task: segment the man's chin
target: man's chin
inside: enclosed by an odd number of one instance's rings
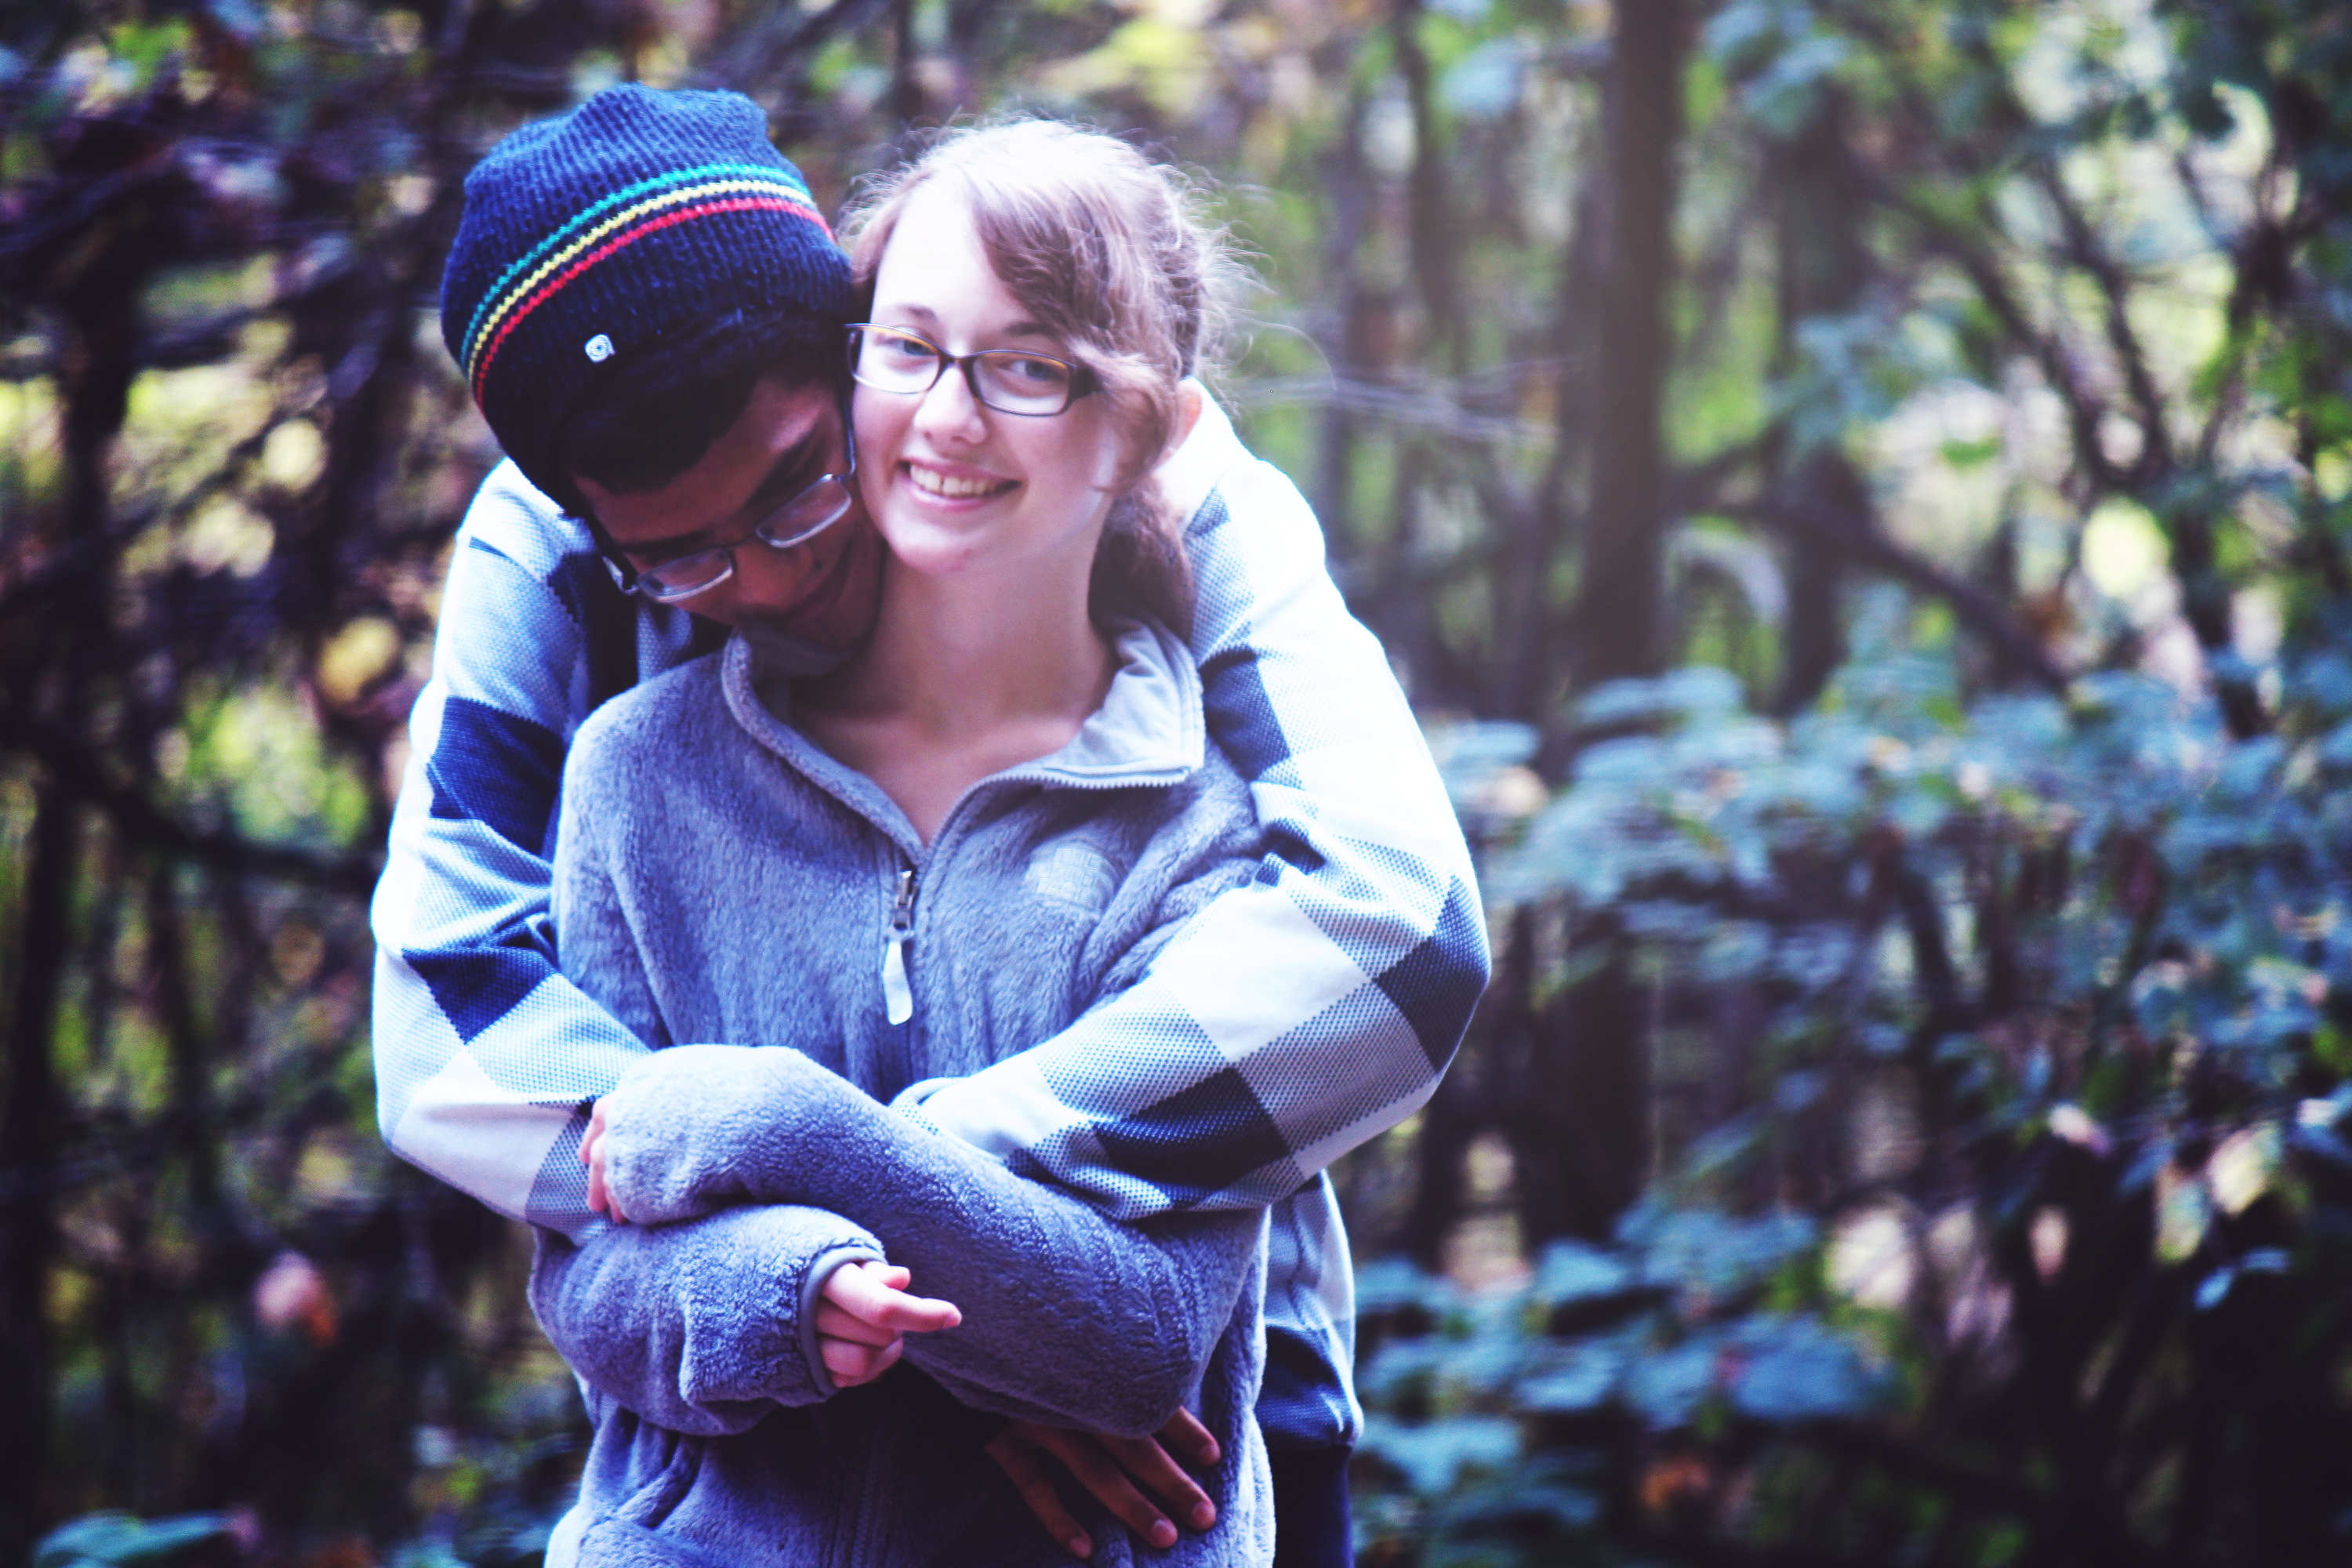
[[[845,538],[839,553],[795,604],[783,612],[751,611],[774,630],[807,645],[829,650],[843,660],[861,647],[869,636],[878,614],[884,548],[878,532],[853,519],[854,532]]]
[[[809,679],[829,673],[847,661],[858,650],[856,642],[845,646],[812,637],[803,632],[795,619],[759,615],[745,615],[737,616],[733,627],[748,642],[763,674],[792,679]]]

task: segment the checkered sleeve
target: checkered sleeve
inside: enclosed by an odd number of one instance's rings
[[[1264,1205],[1286,1198],[1332,1160],[1401,1120],[1426,1100],[1459,1041],[1489,970],[1485,926],[1465,843],[1425,745],[1376,639],[1349,614],[1324,565],[1321,534],[1304,500],[1278,470],[1248,456],[1213,407],[1163,482],[1191,508],[1187,539],[1199,588],[1194,636],[1212,734],[1250,784],[1265,847],[1255,880],[1211,901],[1169,945],[1139,981],[1049,1040],[971,1077],[917,1084],[899,1101],[906,1112],[1131,1219],[1182,1208]]]
[[[604,699],[692,651],[696,630],[686,616],[642,614],[610,581],[586,533],[505,464],[485,483],[456,540],[436,642],[434,675],[412,710],[411,750],[371,917],[378,949],[372,1022],[381,1128],[394,1152],[504,1213],[575,1237],[593,1222],[576,1151],[587,1105],[646,1053],[642,1043],[557,973],[550,908],[551,836],[563,757],[576,725]]]

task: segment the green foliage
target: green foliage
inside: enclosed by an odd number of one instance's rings
[[[187,1553],[192,1548],[232,1535],[232,1523],[225,1515],[194,1514],[145,1521],[125,1513],[109,1512],[83,1517],[52,1532],[41,1541],[34,1554],[33,1568],[134,1568],[164,1563]]]
[[[1666,635],[1654,680],[1579,689],[1608,326],[1611,7],[1507,0],[1294,7],[1252,0],[962,0],[909,7],[907,56],[877,5],[66,2],[0,24],[0,974],[63,977],[41,1048],[62,1079],[25,1193],[58,1222],[34,1299],[55,1384],[43,1474],[39,1515],[245,1508],[269,1561],[528,1562],[566,1487],[579,1417],[566,1377],[535,1345],[504,1227],[383,1158],[373,1131],[363,900],[430,639],[443,548],[491,447],[432,339],[430,300],[465,168],[502,131],[624,76],[749,90],[830,205],[918,122],[1024,102],[1084,112],[1211,171],[1269,284],[1223,395],[1318,507],[1343,587],[1397,658],[1481,859],[1507,973],[1454,1080],[1402,1149],[1403,1201],[1350,1213],[1373,1244],[1445,1254],[1450,1148],[1499,1129],[1529,1276],[1496,1299],[1384,1267],[1365,1269],[1368,1548],[1385,1561],[2332,1562],[2344,1556],[2352,1015],[2344,792],[2351,772],[2352,37],[2334,0],[1733,0],[1689,8],[1657,542]],[[1545,1205],[1618,1158],[1575,1113],[1612,1061],[1639,1060],[1654,1146],[1572,1223]],[[111,1518],[58,1533],[87,1562],[180,1528]],[[71,875],[38,895],[34,847],[69,816]],[[110,432],[99,365],[124,376],[124,427]]]
[[[1615,1534],[1609,1492],[1627,1450],[1738,1427],[1754,1436],[1862,1415],[1886,1404],[1888,1379],[1882,1357],[1866,1342],[1808,1312],[1776,1306],[1772,1285],[1798,1268],[1814,1243],[1812,1227],[1788,1215],[1742,1221],[1708,1209],[1645,1207],[1630,1214],[1611,1247],[1560,1241],[1546,1250],[1526,1289],[1468,1300],[1454,1286],[1396,1262],[1366,1269],[1359,1295],[1368,1337],[1381,1346],[1364,1365],[1360,1387],[1369,1411],[1362,1448],[1373,1480],[1362,1506],[1376,1553],[1401,1523],[1415,1531],[1432,1562],[1515,1540],[1557,1552],[1578,1542],[1598,1548]]]
[[[1853,658],[1813,710],[1787,721],[1749,713],[1728,677],[1702,668],[1599,689],[1580,713],[1591,733],[1566,787],[1490,855],[1489,892],[1557,921],[1566,984],[1620,964],[1649,976],[1673,1009],[1753,1023],[1710,1044],[1707,1092],[1741,1109],[1671,1131],[1668,1171],[1606,1246],[1556,1241],[1518,1289],[1476,1299],[1396,1263],[1365,1270],[1367,1447],[1375,1486],[1365,1527],[1441,1563],[1466,1552],[1528,1563],[1636,1549],[1652,1561],[1710,1561],[1708,1542],[1857,1551],[1868,1541],[1979,1531],[1963,1563],[2081,1547],[2087,1562],[2155,1558],[2205,1509],[2232,1517],[2225,1556],[2317,1563],[2342,1550],[2352,1354],[2340,1306],[2352,1284],[2352,1089],[2343,1042],[2352,1010],[2352,668],[2332,637],[2298,646],[2276,669],[2277,731],[2233,742],[2212,702],[2138,675],[2085,679],[2064,698],[1967,692],[1949,652],[1924,651],[1891,598],[1862,616]],[[1518,752],[1474,732],[1444,754],[1506,765]],[[2230,1446],[2224,1460],[2177,1425],[2189,1407]]]

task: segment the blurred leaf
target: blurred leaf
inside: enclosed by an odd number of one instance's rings
[[[1717,1382],[1719,1346],[1710,1339],[1702,1338],[1637,1359],[1622,1382],[1626,1402],[1654,1429],[1675,1429],[1687,1425]]]
[[[2186,1261],[2200,1248],[2211,1220],[2212,1204],[2202,1178],[2182,1173],[2168,1161],[2157,1170],[2157,1217],[2156,1254],[2161,1261],[2173,1265]]]
[[[1559,1239],[1547,1246],[1536,1268],[1532,1289],[1536,1299],[1550,1308],[1570,1302],[1615,1296],[1629,1290],[1636,1282],[1633,1269],[1619,1258],[1581,1242]]]
[[[1544,1413],[1575,1413],[1595,1409],[1611,1396],[1634,1359],[1627,1348],[1612,1341],[1576,1344],[1542,1358],[1517,1387],[1518,1400],[1523,1408]]]
[[[1440,1496],[1454,1488],[1466,1470],[1503,1468],[1516,1462],[1520,1448],[1516,1423],[1488,1417],[1462,1417],[1411,1426],[1368,1415],[1359,1448],[1401,1471],[1414,1491],[1425,1497]]]
[[[1746,1353],[1731,1381],[1729,1394],[1735,1406],[1761,1421],[1784,1422],[1860,1415],[1875,1404],[1885,1392],[1885,1381],[1873,1370],[1857,1346],[1811,1318],[1797,1317],[1778,1321],[1763,1321],[1748,1326],[1741,1338]]]
[[[35,1550],[33,1568],[94,1568],[98,1565],[160,1564],[193,1547],[231,1534],[232,1526],[226,1516],[218,1514],[188,1514],[145,1521],[125,1512],[104,1512],[72,1521],[45,1537]]]

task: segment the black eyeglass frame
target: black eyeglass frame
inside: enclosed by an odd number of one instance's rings
[[[670,557],[640,572],[590,510],[581,507],[578,515],[589,529],[600,555],[620,590],[661,605],[674,605],[699,595],[729,581],[738,571],[734,552],[756,542],[781,552],[803,546],[840,522],[856,507],[856,444],[845,390],[838,402],[846,459],[841,474],[824,473],[762,515],[745,534],[727,543],[704,547]],[[768,523],[825,485],[837,485],[843,491],[843,503],[823,522],[781,542],[763,532]],[[664,566],[707,555],[723,559],[724,569],[709,580],[686,590],[663,591],[650,582],[648,574]]]
[[[961,355],[951,354],[924,334],[906,328],[866,322],[851,324],[845,329],[850,376],[860,385],[888,395],[927,396],[950,369],[959,369],[976,405],[1015,417],[1055,417],[1079,401],[1101,390],[1100,379],[1090,367],[1061,355],[1024,349],[985,349]],[[980,362],[1000,358],[1042,360],[1066,368],[1071,375],[1062,405],[1051,410],[1009,409],[990,401],[982,389],[976,368]],[[930,382],[920,389],[879,384],[858,376],[856,369],[862,347],[861,334],[868,331],[909,339],[928,346],[938,358],[938,367]]]

